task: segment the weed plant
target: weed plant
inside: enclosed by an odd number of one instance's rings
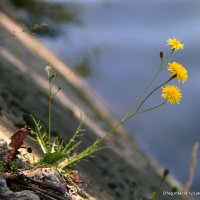
[[[167,103],[174,104],[179,104],[182,97],[182,93],[179,87],[173,84],[169,84],[172,80],[176,79],[180,84],[180,82],[184,83],[188,78],[188,73],[185,67],[181,64],[177,62],[170,62],[173,54],[178,50],[183,49],[184,45],[180,41],[175,38],[171,38],[167,40],[167,44],[169,45],[171,50],[168,56],[165,58],[163,52],[160,52],[160,66],[150,82],[147,85],[139,95],[127,112],[115,126],[111,129],[101,138],[95,140],[92,144],[82,151],[76,154],[73,153],[74,151],[82,142],[79,136],[81,135],[83,123],[82,116],[78,126],[70,140],[67,142],[57,136],[52,138],[52,129],[51,125],[52,115],[52,105],[53,99],[61,88],[58,88],[53,94],[54,83],[55,79],[59,76],[53,72],[52,68],[47,65],[45,69],[48,75],[49,91],[48,121],[48,130],[44,129],[40,121],[31,115],[33,121],[35,126],[35,130],[31,130],[31,135],[32,139],[36,141],[40,146],[44,154],[40,161],[36,162],[35,165],[45,165],[50,166],[60,171],[64,171],[68,166],[85,158],[106,147],[102,145],[103,140],[107,138],[121,125],[128,120],[142,113],[144,113],[160,107]],[[144,104],[157,90],[161,90],[161,96],[163,97],[164,101],[152,107],[146,109],[142,109]],[[156,88],[151,88],[152,84],[156,81],[159,75],[167,68],[170,73],[169,77],[161,83],[157,84]],[[156,199],[154,194],[154,199]]]

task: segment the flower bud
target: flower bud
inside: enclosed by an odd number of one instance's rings
[[[168,175],[170,172],[168,169],[165,169],[163,173],[163,178],[165,179]]]
[[[48,74],[51,70],[51,66],[46,66],[45,69],[45,70]]]
[[[161,61],[164,57],[164,54],[161,50],[160,55]]]
[[[47,71],[48,77],[50,76],[51,66],[46,66],[45,69],[46,73]]]

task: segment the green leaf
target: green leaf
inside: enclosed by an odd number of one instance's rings
[[[82,116],[81,114],[81,116],[79,126],[77,128],[75,132],[69,141],[65,146],[63,150],[63,152],[67,151],[67,150],[72,148],[73,144],[74,143],[77,136],[79,135],[83,125]]]
[[[61,152],[54,152],[52,153],[48,153],[44,154],[44,156],[42,160],[43,162],[49,164],[53,164],[59,160],[65,157],[67,155]]]

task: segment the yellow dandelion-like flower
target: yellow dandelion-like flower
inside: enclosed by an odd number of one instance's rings
[[[171,62],[173,63],[168,63],[168,69],[171,73],[170,77],[171,75],[171,77],[176,74],[176,79],[180,82],[181,80],[183,84],[188,78],[188,73],[184,66],[176,62]]]
[[[181,41],[175,38],[170,38],[167,40],[167,44],[171,47],[171,49],[176,51],[180,49],[183,49],[184,45],[184,44],[181,43]]]
[[[162,87],[162,95],[161,95],[164,99],[168,100],[166,101],[172,104],[177,104],[175,103],[179,104],[180,100],[182,97],[182,93],[179,87],[178,87],[174,85],[168,85],[164,87]]]

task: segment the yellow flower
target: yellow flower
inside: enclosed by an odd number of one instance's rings
[[[164,99],[168,100],[166,101],[172,104],[177,104],[175,103],[179,104],[180,100],[182,97],[182,93],[180,89],[178,89],[180,88],[174,85],[168,85],[164,87],[162,87],[162,95],[161,95]]]
[[[176,62],[171,62],[173,63],[168,63],[168,69],[171,73],[170,77],[171,75],[171,77],[176,74],[176,79],[180,82],[181,80],[183,84],[188,78],[188,73],[184,66]]]
[[[170,38],[167,40],[167,44],[171,47],[171,49],[176,51],[180,49],[183,49],[184,45],[184,44],[181,43],[180,40],[175,39],[177,38]]]

